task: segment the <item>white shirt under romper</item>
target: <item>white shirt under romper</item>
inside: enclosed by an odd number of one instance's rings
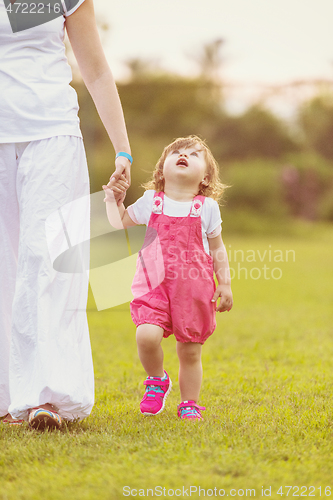
[[[209,246],[207,238],[212,238],[218,236],[221,232],[221,224],[222,222],[219,207],[217,202],[211,198],[206,197],[203,206],[201,214],[202,230],[203,243],[206,253],[209,254]],[[155,191],[153,190],[147,190],[141,198],[127,208],[129,215],[134,222],[138,224],[144,224],[148,226],[149,221],[152,211],[153,200]],[[173,200],[164,195],[163,212],[165,215],[173,217],[186,217],[190,212],[193,201],[183,202]]]
[[[73,1],[74,7],[67,11],[65,1],[58,0],[64,10],[64,15],[41,25],[15,33],[12,32],[4,1],[0,0],[0,143],[10,143],[34,141],[61,135],[69,135],[81,137],[78,114],[78,104],[76,92],[69,84],[72,79],[72,73],[65,54],[64,36],[65,32],[64,28],[66,17],[71,15],[85,0]]]

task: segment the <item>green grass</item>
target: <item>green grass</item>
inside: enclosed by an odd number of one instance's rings
[[[288,497],[295,493],[316,496],[325,496],[325,486],[332,486],[333,446],[332,360],[333,356],[333,287],[332,283],[333,255],[333,230],[318,231],[312,236],[285,239],[225,237],[227,250],[244,250],[244,260],[254,250],[258,256],[256,262],[240,262],[231,254],[231,267],[247,267],[248,273],[255,267],[281,267],[282,279],[245,279],[245,270],[233,282],[235,306],[232,311],[218,316],[217,330],[203,349],[204,379],[200,403],[207,407],[203,422],[183,422],[176,418],[176,407],[180,399],[177,381],[178,362],[176,357],[174,339],[164,340],[165,364],[175,384],[163,413],[155,418],[145,418],[138,412],[138,404],[142,396],[144,373],[137,358],[135,342],[135,330],[130,318],[128,305],[100,312],[94,310],[93,297],[89,303],[89,319],[96,377],[96,404],[90,417],[79,424],[71,424],[58,433],[35,433],[26,427],[10,429],[0,424],[0,500],[46,498],[51,499],[123,499],[123,486],[129,486],[143,496],[147,488],[166,487],[166,494],[160,498],[171,498],[167,491],[195,486],[207,489],[224,489],[230,497],[230,489],[243,490],[255,488],[257,497],[261,496],[261,486],[273,488],[271,498],[285,498],[288,490],[285,486],[314,486],[317,490],[290,490]],[[296,257],[286,262],[269,262],[269,250],[293,251]],[[191,498],[204,498],[202,494],[192,493]],[[283,497],[276,492],[283,485]],[[242,492],[233,496],[240,499]]]

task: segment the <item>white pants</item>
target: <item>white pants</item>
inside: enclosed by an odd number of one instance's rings
[[[27,419],[29,409],[49,402],[57,407],[61,416],[67,420],[81,419],[89,415],[94,402],[94,387],[93,368],[86,313],[88,282],[87,273],[62,273],[54,270],[48,250],[45,233],[45,219],[54,211],[73,200],[89,194],[89,181],[84,147],[81,138],[69,136],[61,136],[28,143],[0,144],[0,417],[8,412],[17,418]],[[89,235],[89,216],[86,211],[77,225],[77,231],[83,231],[82,241]]]

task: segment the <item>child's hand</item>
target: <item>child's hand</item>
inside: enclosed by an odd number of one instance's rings
[[[221,312],[228,311],[232,308],[233,304],[233,298],[231,289],[230,285],[223,284],[219,284],[217,287],[215,292],[211,301],[216,302],[218,298],[219,297],[220,297],[220,301],[218,306],[216,307],[216,311]]]
[[[102,187],[104,191],[105,195],[104,202],[111,202],[115,201],[115,198],[112,189],[105,185],[102,186]]]
[[[105,202],[110,201],[116,201],[118,206],[124,201],[129,184],[124,174],[122,174],[120,178],[116,181],[113,177],[106,186],[104,185],[102,186],[105,192]]]

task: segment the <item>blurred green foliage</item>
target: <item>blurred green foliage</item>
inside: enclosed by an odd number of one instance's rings
[[[310,148],[327,159],[333,161],[333,94],[328,92],[318,96],[303,105],[299,111],[299,122],[303,132],[305,141]]]
[[[283,192],[282,185],[280,181],[280,169],[273,161],[257,160],[249,160],[245,162],[236,162],[228,165],[225,176],[226,180],[230,186],[226,194],[226,204],[232,210],[247,210],[271,217],[283,217],[287,214],[286,205],[280,201],[283,199]]]
[[[119,83],[118,88],[124,111],[134,159],[132,171],[132,185],[127,194],[126,203],[131,204],[144,192],[140,185],[148,179],[164,147],[176,137],[196,134],[205,139],[221,167],[221,179],[231,187],[226,191],[224,207],[238,232],[265,232],[284,231],[292,218],[333,221],[333,95],[317,96],[301,106],[293,128],[262,105],[254,104],[242,114],[235,116],[227,113],[223,102],[223,85],[213,77],[208,78],[202,74],[196,78],[187,78],[157,70],[139,60],[133,60],[128,62],[132,78],[126,83]],[[94,105],[83,83],[75,83],[80,105],[80,116],[90,172],[92,193],[101,190],[102,184],[106,183],[114,168],[114,150],[96,112]]]

